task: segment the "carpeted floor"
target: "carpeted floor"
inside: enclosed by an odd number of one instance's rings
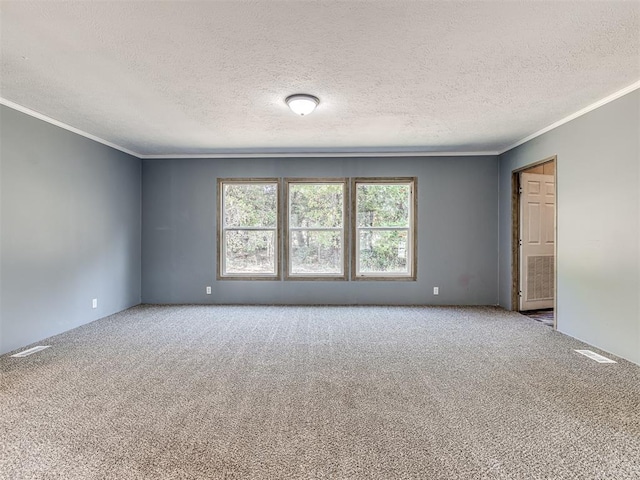
[[[589,347],[520,315],[496,308],[348,307],[140,306],[39,343],[53,347],[22,359],[0,356],[0,479],[387,479],[621,479],[640,479],[640,367],[621,360],[616,364],[598,364],[572,350]]]

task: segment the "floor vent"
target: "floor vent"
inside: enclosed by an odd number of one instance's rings
[[[577,352],[599,363],[618,363],[615,361],[607,358],[592,351],[588,350],[574,350]]]
[[[49,348],[51,346],[36,346],[16,354],[10,356],[13,357],[20,358],[25,357],[45,349]]]

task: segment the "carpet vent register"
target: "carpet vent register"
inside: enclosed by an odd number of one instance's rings
[[[589,350],[575,350],[576,352],[581,354],[599,363],[618,363],[615,361],[610,359]]]
[[[19,358],[26,357],[33,354],[48,348],[51,346],[36,346],[18,353],[10,356],[12,357]]]

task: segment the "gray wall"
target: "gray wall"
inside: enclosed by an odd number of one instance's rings
[[[141,264],[141,163],[138,159],[6,107],[0,107],[0,354],[12,350],[140,303]],[[92,309],[91,298],[98,298],[98,309]]]
[[[142,297],[144,303],[190,303],[377,304],[497,304],[498,161],[496,156],[478,157],[370,158],[262,159],[223,160],[209,159],[143,160],[143,272]],[[417,282],[216,281],[216,177],[351,177],[356,176],[418,176],[418,278]],[[213,295],[205,295],[206,285],[213,285]],[[440,296],[432,296],[433,286],[440,286]]]
[[[501,155],[500,160],[500,305],[511,308],[511,173],[515,169],[557,154],[557,179],[558,239],[557,277],[558,329],[562,332],[640,364],[640,90],[629,94]]]

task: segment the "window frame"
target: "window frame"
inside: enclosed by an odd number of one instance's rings
[[[276,281],[280,280],[282,275],[281,258],[281,239],[282,221],[281,188],[282,184],[280,178],[217,178],[217,229],[216,233],[217,243],[217,257],[216,276],[217,280]],[[274,231],[274,260],[275,274],[264,274],[254,273],[240,274],[236,273],[230,274],[225,274],[225,233],[227,230],[224,225],[224,186],[228,184],[276,184],[276,224],[274,228],[259,227],[254,230],[263,230]],[[246,230],[234,226],[233,230]]]
[[[346,281],[349,277],[349,233],[350,229],[348,228],[350,215],[349,208],[349,200],[350,196],[349,187],[349,183],[347,178],[285,178],[284,181],[283,209],[284,225],[284,244],[283,249],[284,279],[288,281]],[[291,184],[316,184],[320,185],[329,184],[337,184],[342,185],[343,191],[343,215],[341,231],[342,235],[342,274],[328,274],[306,275],[295,274],[291,273],[290,230],[290,200],[289,196]],[[302,230],[335,231],[337,227],[319,227]]]
[[[418,206],[417,183],[417,177],[357,177],[351,179],[351,280],[356,281],[417,281],[417,214]],[[370,274],[363,274],[358,271],[359,255],[359,230],[368,228],[358,226],[357,209],[357,188],[359,184],[378,184],[382,185],[409,184],[411,195],[409,202],[410,209],[409,216],[408,249],[407,253],[409,257],[407,263],[410,271],[406,274],[397,274],[393,273],[387,274],[374,273]],[[379,229],[384,231],[384,226]]]

